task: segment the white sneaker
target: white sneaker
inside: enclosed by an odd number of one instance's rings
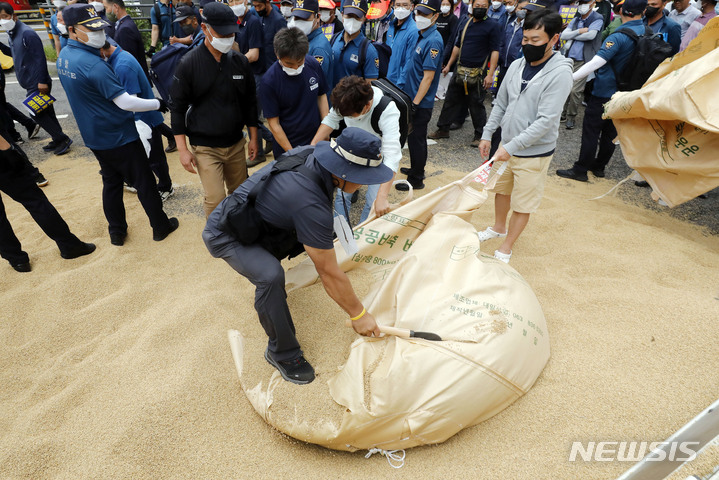
[[[174,192],[174,186],[173,188],[172,186],[170,191],[159,191],[160,197],[163,203],[176,192]]]
[[[502,234],[495,232],[491,227],[487,227],[484,231],[478,231],[477,233],[480,243],[494,238],[499,238],[506,237],[506,233]]]
[[[512,255],[512,253],[507,254],[503,253],[498,250],[497,249],[494,253],[495,258],[508,264]]]
[[[131,193],[137,193],[137,190],[133,187],[132,187],[126,183],[124,185],[124,190]]]

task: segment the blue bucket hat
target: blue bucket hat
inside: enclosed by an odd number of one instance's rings
[[[347,126],[336,140],[319,142],[315,147],[314,156],[323,168],[339,178],[354,183],[364,185],[372,185],[384,183],[392,179],[394,172],[382,162],[381,147],[381,140],[376,136],[359,128]]]

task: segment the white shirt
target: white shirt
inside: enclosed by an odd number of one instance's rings
[[[402,156],[400,141],[400,134],[399,125],[400,113],[394,102],[389,103],[380,117],[378,123],[382,136],[375,132],[371,124],[372,114],[378,104],[383,96],[383,92],[378,88],[373,86],[373,103],[368,113],[359,117],[344,117],[333,107],[321,123],[335,130],[339,128],[341,120],[344,120],[347,127],[356,127],[378,136],[382,139],[381,151],[383,158],[383,163],[397,173]]]
[[[676,10],[677,9],[671,11],[668,16],[671,19],[678,23],[681,27],[681,37],[683,38],[687,30],[692,23],[701,15],[701,11],[694,7],[690,5],[681,13]]]

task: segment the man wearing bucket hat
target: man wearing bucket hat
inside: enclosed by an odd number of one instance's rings
[[[294,149],[254,174],[215,209],[208,219],[202,238],[213,257],[222,259],[256,286],[255,308],[269,339],[265,359],[279,370],[285,380],[304,385],[314,380],[314,369],[305,359],[295,334],[295,327],[286,300],[285,275],[279,259],[288,252],[270,252],[278,234],[290,235],[292,242],[309,254],[328,294],[350,317],[356,333],[368,336],[378,336],[380,332],[375,320],[358,299],[346,275],[339,267],[333,246],[333,222],[332,193],[335,187],[351,194],[362,185],[381,184],[392,178],[393,171],[382,163],[380,138],[359,128],[347,127],[335,141]],[[268,231],[253,243],[243,245],[226,225],[232,224],[232,207],[248,202],[254,199],[254,206],[250,206]],[[283,163],[293,161],[300,164],[296,169],[279,171]],[[247,228],[244,224],[235,226],[240,229]]]

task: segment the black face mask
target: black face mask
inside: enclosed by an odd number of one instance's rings
[[[190,35],[194,33],[195,29],[192,24],[184,24],[186,25],[181,25],[181,28],[184,34],[186,35]]]
[[[645,11],[645,14],[646,18],[652,18],[659,12],[660,8],[658,7],[647,7]]]
[[[485,17],[487,13],[487,8],[483,8],[475,7],[477,8],[473,8],[472,15],[475,19],[479,20],[483,20]]]
[[[522,49],[524,57],[528,63],[536,62],[541,59],[545,55],[547,46],[549,42],[541,45],[536,45],[526,44],[522,45]]]
[[[271,6],[269,7],[266,6],[262,11],[255,9],[256,13],[260,16],[263,17],[267,16],[268,12],[268,8],[272,8]]]

